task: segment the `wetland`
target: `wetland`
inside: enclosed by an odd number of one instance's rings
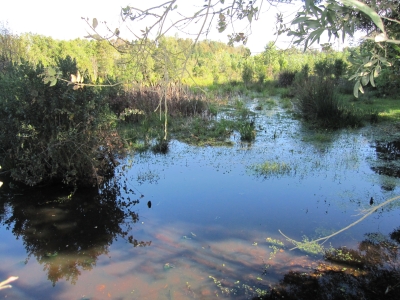
[[[1,262],[0,275],[5,279],[11,275],[19,277],[12,289],[1,290],[2,294],[12,299],[217,299],[282,299],[325,299],[329,296],[335,299],[395,299],[400,281],[398,270],[399,224],[399,201],[394,201],[376,210],[366,219],[321,243],[309,242],[330,235],[359,220],[366,211],[399,195],[400,178],[398,125],[383,122],[362,127],[333,130],[322,129],[300,120],[280,97],[250,97],[235,99],[213,117],[231,127],[229,133],[216,143],[199,141],[201,132],[192,131],[192,144],[177,133],[169,142],[167,151],[136,151],[119,158],[114,176],[106,177],[99,189],[78,189],[75,193],[63,186],[22,188],[5,181],[1,191],[0,208]],[[243,111],[248,122],[235,127],[230,125],[232,112]]]

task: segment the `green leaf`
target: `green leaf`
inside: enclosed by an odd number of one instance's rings
[[[364,90],[362,85],[360,83],[359,87],[359,91],[362,93],[364,93]]]
[[[310,33],[309,38],[310,40],[311,38],[311,42],[310,45],[317,39],[319,39],[325,28],[321,28],[319,29],[318,29]]]
[[[391,66],[392,64],[385,58],[380,56],[378,59],[382,62],[381,63],[385,65],[386,66]]]
[[[308,18],[310,17],[299,17],[295,19],[294,19],[291,24],[293,25],[304,22],[310,19]]]
[[[351,7],[355,7],[362,12],[369,16],[379,29],[383,32],[385,32],[384,26],[382,20],[378,14],[371,8],[364,3],[357,0],[338,0],[341,2],[345,5]]]
[[[95,29],[98,25],[98,23],[97,18],[93,18],[92,27]]]
[[[315,7],[314,3],[311,3],[310,8],[314,15],[317,16],[322,13],[322,10],[316,6]]]
[[[249,23],[251,23],[252,22],[253,14],[254,13],[249,13],[247,16]]]
[[[306,26],[308,26],[310,28],[315,29],[320,28],[320,23],[316,20],[309,20],[304,22]]]
[[[374,77],[378,77],[381,70],[381,66],[379,65],[378,64],[375,68],[374,73]]]
[[[390,39],[386,40],[387,43],[400,44],[400,40],[391,40]]]
[[[357,81],[354,86],[353,90],[353,94],[357,99],[358,97],[358,93],[360,85],[360,81]]]
[[[364,63],[364,67],[370,67],[377,63],[378,60],[376,59],[374,60],[372,60],[365,64]]]
[[[367,74],[368,75],[364,75],[361,79],[362,86],[363,84],[364,86],[368,84],[369,80],[369,75]]]
[[[49,86],[51,87],[56,85],[57,81],[57,80],[55,77],[54,79],[50,81],[50,85]]]
[[[372,86],[375,87],[376,86],[374,80],[374,72],[371,72],[370,74],[370,78],[369,79]]]
[[[355,74],[351,76],[348,80],[350,81],[359,76],[357,75],[359,74]]]

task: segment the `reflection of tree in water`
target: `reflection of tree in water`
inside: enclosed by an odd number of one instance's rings
[[[28,256],[26,264],[32,254],[39,263],[43,265],[48,274],[48,278],[54,285],[59,279],[64,278],[74,284],[82,270],[91,270],[96,264],[97,259],[100,255],[108,253],[108,248],[118,236],[125,238],[136,246],[145,246],[150,242],[138,242],[131,236],[127,237],[131,225],[138,221],[138,216],[131,208],[140,201],[122,198],[119,184],[114,180],[109,180],[102,188],[100,192],[96,189],[78,190],[72,197],[68,197],[68,191],[63,191],[55,188],[39,189],[30,190],[23,196],[13,196],[10,192],[6,198],[2,193],[0,207],[10,207],[8,215],[5,208],[0,217],[17,238],[22,237]],[[131,196],[135,194],[129,190]],[[124,187],[125,192],[129,191]]]
[[[333,265],[321,264],[318,269],[310,273],[304,273],[291,271],[286,274],[279,284],[273,287],[268,294],[262,297],[257,297],[253,299],[355,299],[399,299],[400,291],[400,262],[398,259],[400,253],[399,249],[400,245],[400,227],[390,234],[389,238],[385,237],[380,234],[367,234],[365,240],[360,243],[357,250],[351,250],[344,248],[336,249],[326,253],[325,260],[336,262]]]
[[[372,170],[379,174],[384,175],[400,178],[400,165],[397,163],[400,159],[400,141],[385,142],[381,142],[377,141],[375,145],[375,148],[377,156],[382,163],[371,167]]]

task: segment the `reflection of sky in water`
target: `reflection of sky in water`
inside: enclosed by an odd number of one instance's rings
[[[41,295],[48,290],[48,299],[96,299],[100,298],[145,299],[185,299],[200,295],[205,299],[215,299],[217,291],[221,297],[222,289],[218,288],[213,278],[229,287],[229,297],[236,298],[235,289],[244,294],[248,288],[244,284],[265,288],[269,282],[278,280],[287,271],[309,265],[310,261],[301,252],[287,250],[277,253],[275,259],[269,260],[272,250],[266,242],[267,236],[285,241],[278,230],[297,240],[301,240],[303,235],[314,238],[331,233],[357,220],[360,209],[369,207],[369,201],[372,196],[377,204],[398,193],[398,188],[388,192],[381,188],[380,177],[371,170],[370,164],[375,158],[375,151],[366,140],[367,131],[344,131],[333,134],[331,143],[304,142],[312,133],[279,111],[266,118],[259,116],[256,123],[258,127],[257,140],[252,146],[240,145],[237,134],[234,138],[237,143],[233,148],[197,148],[173,141],[168,155],[143,154],[134,156],[132,168],[125,175],[130,187],[145,197],[135,207],[139,215],[139,221],[130,232],[137,241],[152,241],[151,246],[134,248],[125,240],[120,238],[110,246],[109,253],[100,256],[92,271],[83,271],[75,285],[61,281],[50,291],[42,270],[32,257],[26,266],[22,262],[27,258],[19,242],[6,230],[1,231],[2,240],[8,244],[1,247],[2,259],[11,262],[0,268],[3,279],[12,274],[20,276],[19,282],[7,294],[13,296],[30,291]],[[368,232],[379,232],[386,234],[398,226],[398,210],[394,209],[376,214],[342,234],[329,240],[335,246],[346,245],[353,246]],[[284,162],[292,168],[288,175],[271,175],[267,178],[259,177],[251,170],[251,166],[265,161]],[[272,265],[266,274],[261,276],[266,264]],[[148,201],[152,202],[151,210],[147,206]],[[62,255],[53,259],[64,260]]]

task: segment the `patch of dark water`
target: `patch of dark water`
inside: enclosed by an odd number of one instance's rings
[[[0,272],[4,279],[11,275],[21,276],[12,289],[6,291],[7,297],[23,299],[104,299],[169,299],[214,298],[248,299],[267,290],[289,272],[304,272],[317,269],[323,259],[321,254],[289,250],[293,245],[279,234],[279,230],[295,240],[312,239],[327,235],[344,227],[358,219],[362,210],[369,207],[372,196],[376,205],[399,193],[399,180],[393,177],[393,189],[388,191],[381,188],[382,176],[371,171],[371,162],[377,160],[374,149],[370,147],[369,137],[359,130],[345,130],[338,132],[317,132],[306,127],[276,106],[267,110],[257,110],[255,117],[256,139],[251,143],[242,143],[237,132],[232,135],[233,147],[194,147],[172,140],[167,154],[144,153],[131,156],[122,163],[117,171],[122,174],[114,189],[103,191],[107,201],[85,192],[74,200],[56,203],[57,196],[44,196],[45,206],[18,200],[15,195],[3,201],[3,227],[0,233],[5,244],[0,252],[3,262]],[[392,205],[380,210],[368,219],[327,242],[323,247],[357,247],[357,241],[363,240],[365,233],[376,232],[388,235],[398,224],[398,206]],[[284,164],[289,167],[289,172],[256,173],[252,167],[266,162]],[[254,101],[249,103],[250,108],[258,104]]]

